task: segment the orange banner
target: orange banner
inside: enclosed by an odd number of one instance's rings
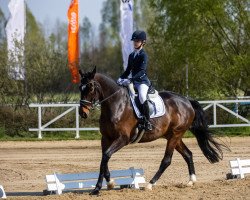
[[[80,81],[79,72],[78,74],[79,62],[79,25],[78,18],[79,20],[78,4],[78,0],[72,0],[70,6],[68,10],[68,64],[71,74],[73,83],[79,83]]]

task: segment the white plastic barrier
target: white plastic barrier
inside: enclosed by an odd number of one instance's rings
[[[4,186],[0,185],[0,198],[4,198],[3,199],[7,198],[3,187]]]
[[[246,176],[244,175],[250,173],[250,159],[246,160],[240,160],[240,158],[235,159],[237,160],[230,161],[231,173],[234,176],[238,176],[242,179]]]
[[[90,189],[95,188],[99,174],[98,172],[84,172],[86,173],[72,174],[57,174],[55,173],[51,175],[46,175],[47,189],[46,193],[49,194],[49,192],[54,192],[57,194],[62,194],[63,191],[70,191],[80,189]],[[110,172],[111,178],[115,180],[114,181],[116,186],[131,186],[134,188],[139,189],[139,184],[146,183],[144,176],[143,178],[144,173],[143,169],[134,169],[133,167],[126,170],[115,170]],[[107,187],[106,181],[104,179],[103,183],[103,187]]]

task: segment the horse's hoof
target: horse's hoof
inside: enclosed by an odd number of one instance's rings
[[[100,191],[97,189],[92,190],[89,194],[90,195],[97,195],[95,196],[99,195]]]
[[[152,190],[153,186],[153,184],[149,183],[145,188],[145,190]]]
[[[189,181],[187,184],[187,186],[191,187],[195,184],[194,183],[193,181]]]
[[[196,176],[197,175],[193,174],[191,176],[190,174],[190,179],[188,183],[187,182],[187,186],[193,186],[196,181],[197,181]]]
[[[107,189],[110,190],[114,188],[115,186],[115,182],[112,178],[109,183],[108,181],[107,184]]]

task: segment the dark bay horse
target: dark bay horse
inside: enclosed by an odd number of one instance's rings
[[[81,84],[79,88],[81,92],[80,108],[79,113],[81,117],[86,118],[89,114],[90,110],[98,101],[101,106],[100,127],[100,131],[102,135],[101,141],[102,151],[102,155],[99,178],[95,188],[90,194],[97,195],[102,187],[103,178],[105,178],[109,188],[113,188],[113,183],[110,178],[110,174],[108,166],[108,162],[112,155],[123,147],[129,144],[136,132],[138,121],[131,104],[127,89],[117,85],[115,81],[104,75],[97,73],[95,67],[93,71],[85,73],[79,72],[81,76]],[[166,108],[166,113],[161,117],[155,118],[150,120],[154,127],[152,131],[146,131],[139,142],[141,143],[153,141],[159,138],[163,138],[167,139],[167,143],[165,153],[158,170],[147,186],[148,189],[152,189],[152,187],[171,163],[172,156],[175,149],[182,155],[187,164],[190,177],[188,185],[192,185],[196,181],[195,170],[191,151],[187,148],[182,139],[185,132],[189,130],[194,134],[205,157],[212,163],[218,162],[223,157],[222,148],[223,145],[218,143],[212,136],[208,129],[207,123],[204,116],[204,111],[198,102],[194,100],[190,100],[180,95],[170,92],[165,91],[159,93],[163,100]]]

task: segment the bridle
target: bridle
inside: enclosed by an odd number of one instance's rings
[[[98,104],[97,102],[99,101],[95,98],[94,97],[91,101],[86,100],[82,100],[81,98],[80,102],[80,106],[84,107],[89,110],[92,109],[94,109]],[[91,83],[94,83],[94,89],[95,95],[94,95],[96,98],[97,93],[96,95],[97,92],[96,89],[101,86],[100,85],[99,83],[95,81],[91,81],[91,82],[85,84],[81,84],[79,88],[81,88],[81,92],[85,91],[83,90],[86,89],[87,85]]]
[[[119,92],[122,88],[120,88],[120,89],[116,91],[112,94],[100,101],[98,100],[100,99],[95,99],[94,97],[92,101],[84,100],[81,99],[80,102],[80,106],[84,107],[89,110],[101,105],[101,104],[107,100],[112,97]],[[92,81],[86,84],[82,84],[80,85],[81,91],[82,93],[83,91],[87,86],[87,85],[91,83],[91,82],[95,84],[94,85],[95,96],[96,98],[97,88],[101,88],[100,84],[96,81]]]

